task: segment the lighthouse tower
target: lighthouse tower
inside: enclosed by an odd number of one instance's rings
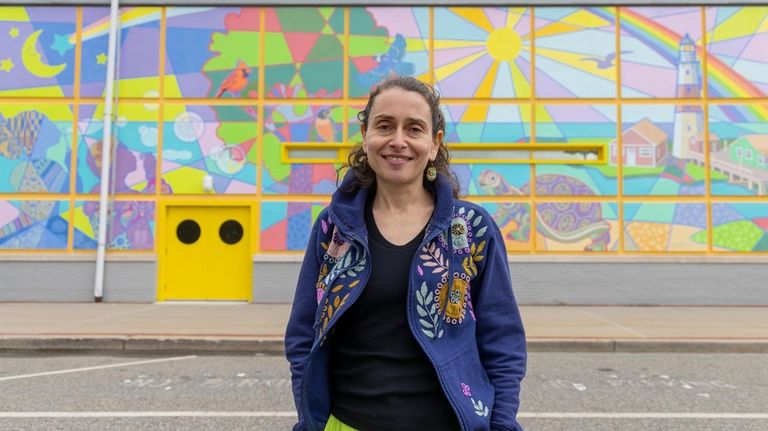
[[[674,121],[673,147],[672,154],[675,158],[685,159],[690,149],[696,147],[696,141],[703,138],[703,119],[701,107],[697,105],[678,105],[675,112]],[[680,46],[677,73],[677,98],[699,99],[701,95],[701,81],[699,63],[696,57],[695,43],[687,33],[680,41]]]

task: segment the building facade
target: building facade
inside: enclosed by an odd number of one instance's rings
[[[392,74],[411,75],[435,85],[443,97],[447,140],[463,196],[488,208],[505,234],[516,289],[521,303],[768,304],[768,112],[768,7],[764,6],[461,6],[368,7],[358,6],[126,6],[121,8],[109,184],[105,301],[227,300],[274,302],[290,301],[298,268],[313,219],[328,201],[349,148],[362,140],[356,116],[373,84]],[[0,11],[0,301],[92,300],[100,201],[109,8],[102,6],[6,6]]]

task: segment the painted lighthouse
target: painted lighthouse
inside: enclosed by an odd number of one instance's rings
[[[679,159],[686,159],[691,149],[696,147],[697,140],[703,138],[703,118],[701,105],[677,105],[675,112],[672,155]],[[695,41],[686,33],[680,42],[679,56],[677,70],[677,98],[697,99],[701,98],[701,87],[700,62],[696,59]]]

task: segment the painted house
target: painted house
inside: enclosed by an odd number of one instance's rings
[[[688,151],[690,153],[692,152],[698,155],[703,156],[704,152],[704,147],[705,137],[703,134],[699,134],[693,139],[689,142]],[[711,132],[709,136],[710,153],[718,150],[721,146],[720,140],[719,136],[715,132]]]
[[[744,135],[733,141],[728,148],[730,161],[736,163],[742,166],[750,167],[754,169],[768,169],[768,134],[753,134],[751,135]]]
[[[622,157],[624,166],[631,166],[654,167],[662,163],[666,158],[668,154],[667,144],[669,135],[647,118],[643,119],[622,133]],[[615,166],[618,162],[617,157],[618,142],[615,140],[609,144],[610,150],[610,164]]]

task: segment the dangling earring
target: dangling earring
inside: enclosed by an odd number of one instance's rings
[[[437,177],[437,171],[433,163],[430,161],[426,171],[426,179],[431,182],[435,181]]]

